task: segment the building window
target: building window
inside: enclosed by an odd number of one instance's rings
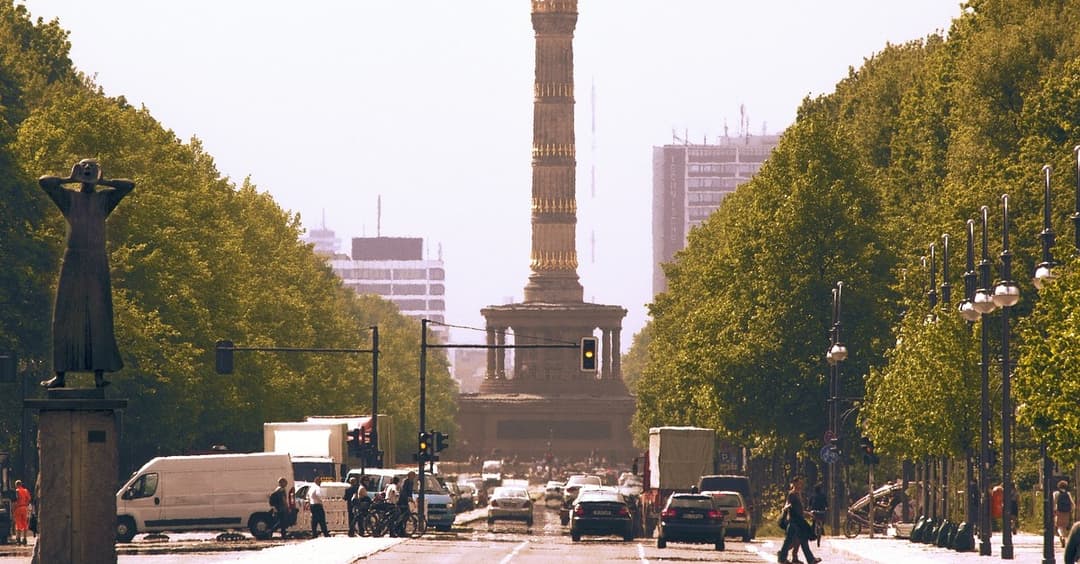
[[[427,305],[429,311],[445,311],[445,300],[440,299],[428,300],[428,307]]]
[[[393,270],[393,280],[423,280],[427,278],[427,273],[426,269],[408,268],[402,268]]]
[[[445,272],[443,268],[430,268],[429,271],[428,280],[445,280]]]
[[[352,284],[351,286],[358,294],[373,294],[383,296],[389,295],[391,292],[391,284]]]
[[[445,294],[445,289],[443,284],[431,284],[429,288],[428,294],[434,296],[440,296]]]
[[[387,269],[361,268],[351,269],[352,278],[367,280],[386,280],[390,279],[390,271]]]
[[[424,284],[393,284],[392,295],[425,295],[428,287]]]
[[[426,309],[426,301],[422,299],[393,299],[392,302],[402,311],[422,311]]]

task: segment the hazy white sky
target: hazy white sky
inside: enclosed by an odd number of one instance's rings
[[[35,18],[56,19],[70,32],[72,60],[108,93],[145,106],[183,141],[198,136],[222,173],[238,182],[248,175],[286,209],[299,213],[305,226],[333,228],[347,249],[350,237],[377,235],[376,200],[382,198],[381,235],[424,237],[430,258],[442,250],[447,272],[447,323],[483,327],[482,306],[520,300],[529,273],[532,115],[534,44],[529,0],[308,0],[302,3],[273,0],[22,0]],[[580,0],[575,46],[579,272],[587,301],[627,307],[622,343],[625,350],[646,320],[651,295],[651,147],[672,143],[673,130],[695,142],[738,133],[742,105],[754,134],[779,132],[792,123],[802,98],[832,92],[836,83],[889,43],[904,43],[947,28],[961,10],[959,0]],[[476,341],[481,333],[455,331],[453,340]]]

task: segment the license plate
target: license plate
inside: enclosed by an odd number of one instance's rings
[[[613,515],[612,514],[612,512],[608,510],[596,510],[592,512],[594,515],[607,516]]]
[[[683,515],[683,518],[688,519],[701,519],[704,517],[700,514],[692,513],[691,514],[687,514]]]

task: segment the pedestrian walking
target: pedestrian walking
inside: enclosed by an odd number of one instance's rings
[[[274,521],[270,532],[272,536],[274,531],[280,530],[281,534],[281,538],[285,539],[287,529],[291,524],[291,512],[288,500],[288,480],[284,477],[280,477],[278,481],[278,487],[269,495],[269,502],[272,508],[272,514]]]
[[[13,510],[13,514],[15,522],[15,544],[27,545],[27,531],[29,528],[30,514],[32,510],[31,502],[32,496],[21,480],[15,480],[15,491],[16,497]]]
[[[343,496],[346,503],[347,516],[348,520],[348,536],[352,537],[356,536],[357,523],[358,517],[358,502],[359,484],[358,479],[355,475],[348,478],[348,482],[349,486],[345,489]]]
[[[1061,546],[1065,546],[1069,528],[1073,519],[1074,501],[1068,490],[1068,481],[1062,480],[1057,483],[1057,491],[1054,492],[1053,497],[1055,521],[1055,528],[1060,540]]]
[[[309,488],[308,493],[309,507],[311,514],[311,530],[313,538],[318,536],[317,529],[320,529],[325,537],[330,537],[323,502],[321,486],[322,478],[320,475]]]
[[[784,542],[777,556],[777,563],[788,564],[787,553],[790,549],[801,546],[807,564],[814,564],[821,562],[820,558],[815,557],[810,549],[809,542],[813,534],[813,530],[806,518],[806,512],[802,497],[803,481],[801,477],[796,477],[792,480],[787,499],[786,510],[788,514],[788,521]]]
[[[1080,559],[1080,522],[1076,522],[1072,526],[1067,538],[1064,554],[1064,564],[1077,564]]]

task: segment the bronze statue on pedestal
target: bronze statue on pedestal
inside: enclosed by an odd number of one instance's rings
[[[94,372],[96,388],[102,388],[110,383],[104,379],[104,373],[118,371],[123,365],[114,334],[110,275],[106,245],[106,219],[121,200],[134,189],[134,181],[120,179],[104,180],[99,163],[93,159],[84,159],[73,165],[70,177],[42,176],[38,183],[60,210],[68,224],[66,249],[61,267],[52,320],[54,377],[40,383],[47,388],[66,387],[65,372]],[[66,189],[63,184],[80,183],[80,190]]]

